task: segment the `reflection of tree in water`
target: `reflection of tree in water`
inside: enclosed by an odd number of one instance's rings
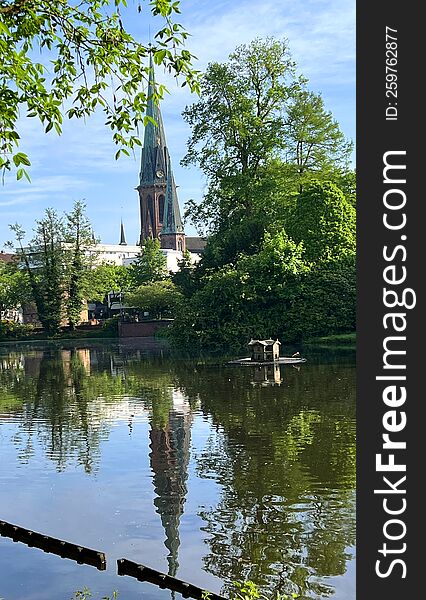
[[[77,349],[65,350],[51,349],[33,352],[23,358],[18,368],[13,358],[9,356],[9,369],[0,368],[0,393],[3,398],[9,399],[7,409],[13,413],[19,413],[20,430],[15,437],[15,443],[20,449],[19,460],[27,462],[34,452],[34,437],[44,448],[47,456],[55,462],[58,470],[64,470],[72,460],[83,466],[87,474],[92,472],[100,458],[100,442],[107,437],[110,425],[105,417],[108,409],[108,402],[112,403],[125,394],[134,391],[135,383],[133,378],[126,379],[121,376],[113,377],[108,371],[92,372],[89,349]]]
[[[185,377],[182,384],[188,395],[199,394],[203,411],[209,414],[219,435],[212,435],[207,446],[198,459],[198,476],[216,479],[223,489],[218,506],[204,508],[199,514],[205,521],[204,531],[209,534],[210,553],[204,558],[205,568],[228,583],[223,591],[228,592],[232,581],[253,580],[265,590],[279,590],[285,593],[297,592],[304,597],[325,597],[334,591],[324,584],[324,578],[343,574],[350,556],[346,549],[354,543],[355,430],[354,413],[354,371],[348,368],[312,367],[298,372],[284,367],[283,385],[260,390],[247,385],[253,375],[244,369],[232,372],[228,369],[215,371],[213,383],[211,371],[201,369],[197,376]]]
[[[97,468],[100,441],[108,435],[111,419],[108,413],[127,399],[132,410],[135,406],[151,411],[150,458],[156,496],[155,505],[164,526],[170,574],[175,574],[178,564],[179,528],[185,502],[191,423],[188,407],[177,406],[171,390],[181,389],[191,406],[200,400],[202,412],[210,419],[213,432],[207,446],[197,458],[198,476],[213,479],[220,485],[221,497],[217,505],[200,509],[209,550],[204,559],[205,569],[225,581],[225,593],[232,582],[251,578],[266,590],[298,591],[306,596],[327,596],[326,578],[344,573],[348,559],[347,548],[354,543],[355,432],[354,419],[354,370],[344,365],[302,366],[301,371],[286,367],[282,370],[280,386],[253,385],[254,378],[251,369],[197,365],[197,361],[167,361],[132,350],[116,351],[97,349],[89,352],[50,350],[9,357],[9,369],[0,367],[0,411],[16,416],[21,432],[20,453],[28,460],[34,438],[41,439],[46,452],[61,470],[75,459],[90,473]]]
[[[10,377],[9,390],[18,398],[22,399],[20,422],[20,432],[15,437],[16,442],[21,441],[20,460],[28,461],[33,452],[33,440],[35,436],[45,449],[47,455],[56,462],[58,470],[63,470],[71,458],[83,465],[86,472],[90,473],[99,453],[99,444],[104,432],[102,427],[93,427],[87,411],[87,403],[82,393],[82,379],[86,376],[84,358],[78,351],[47,351],[35,353],[24,361],[24,377]]]
[[[165,421],[157,418],[153,414],[152,427],[150,433],[150,462],[153,473],[154,490],[157,496],[154,502],[166,535],[165,545],[168,550],[168,574],[172,576],[176,575],[178,568],[178,551],[180,543],[179,530],[180,518],[184,511],[185,498],[187,491],[186,482],[188,475],[187,471],[190,451],[190,431],[192,422],[190,408],[178,391],[173,390],[173,406],[167,416]]]
[[[34,440],[42,444],[48,457],[56,462],[58,470],[63,470],[72,460],[83,466],[88,473],[96,469],[100,456],[99,443],[108,436],[112,420],[122,416],[127,410],[131,421],[131,413],[152,411],[154,423],[165,422],[172,407],[172,367],[165,365],[160,356],[147,357],[147,353],[131,349],[118,352],[107,347],[93,348],[73,348],[69,350],[54,348],[21,352],[15,351],[0,355],[0,412],[3,420],[15,416],[19,428],[14,441],[20,452],[19,460],[27,462],[34,453]]]

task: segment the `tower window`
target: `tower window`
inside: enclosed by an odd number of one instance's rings
[[[163,223],[164,215],[165,197],[162,195],[160,195],[159,200],[159,219],[160,223]]]
[[[147,198],[147,203],[149,215],[149,219],[151,224],[151,227],[154,228],[154,206],[152,197],[149,195]]]

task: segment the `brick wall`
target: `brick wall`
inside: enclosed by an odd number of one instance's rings
[[[137,323],[119,323],[119,337],[154,337],[157,331],[164,328],[169,326],[173,319],[164,319],[162,320],[155,320],[145,321]]]

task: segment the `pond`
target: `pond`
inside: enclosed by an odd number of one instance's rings
[[[127,558],[226,596],[236,581],[252,580],[265,592],[297,593],[302,598],[355,600],[355,365],[352,353],[337,354],[304,352],[309,362],[298,366],[286,365],[274,368],[229,366],[219,358],[181,358],[160,347],[144,348],[123,344],[77,341],[66,344],[0,346],[0,520],[107,553],[107,570],[101,571],[0,536],[0,597],[10,600],[26,599],[69,600],[78,589],[88,586],[96,599],[118,590],[118,600],[165,599],[173,593],[116,573],[116,559]]]

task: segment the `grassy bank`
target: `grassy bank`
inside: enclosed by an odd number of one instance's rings
[[[340,347],[350,348],[356,349],[356,332],[346,333],[318,337],[312,338],[304,342],[304,345],[311,346],[317,345],[315,346]]]

